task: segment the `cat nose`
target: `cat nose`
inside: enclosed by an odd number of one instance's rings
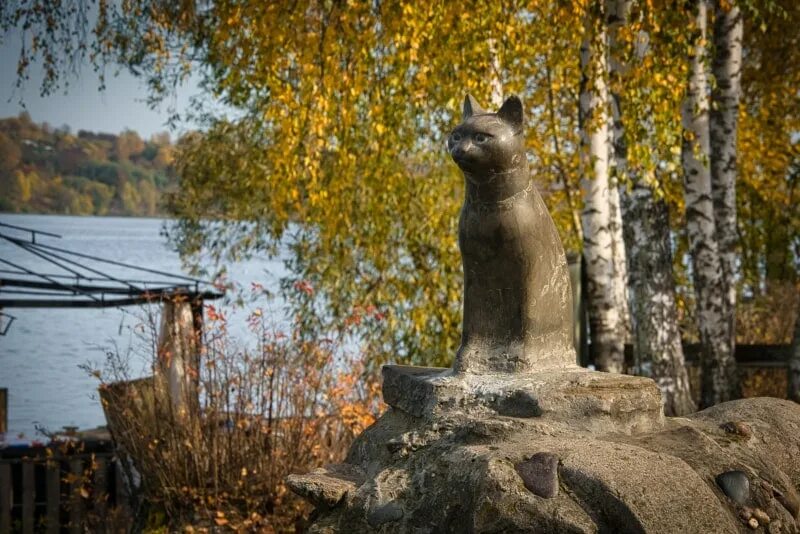
[[[464,156],[468,151],[472,144],[468,141],[457,144],[452,151],[452,156],[455,158],[459,158]]]

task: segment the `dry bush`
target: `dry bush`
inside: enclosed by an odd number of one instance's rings
[[[191,415],[177,413],[152,378],[124,382],[127,366],[113,354],[101,392],[104,408],[121,455],[128,459],[129,478],[141,526],[163,524],[173,527],[189,524],[262,531],[291,531],[302,521],[307,507],[288,491],[285,482],[286,475],[342,459],[355,435],[372,423],[379,410],[378,383],[365,370],[363,354],[347,341],[346,328],[333,339],[312,337],[297,321],[288,333],[275,328],[260,309],[254,309],[247,321],[256,341],[253,349],[243,348],[232,341],[223,312],[206,305],[204,337],[196,377],[198,405]]]

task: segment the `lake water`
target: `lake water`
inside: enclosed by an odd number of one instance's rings
[[[78,366],[87,363],[103,362],[105,349],[115,346],[124,352],[136,342],[132,331],[144,315],[142,307],[129,307],[124,309],[15,308],[2,311],[16,317],[6,335],[0,337],[0,387],[9,390],[9,437],[21,434],[34,438],[37,425],[52,431],[68,425],[89,428],[106,424],[96,393],[97,381]],[[160,234],[165,220],[141,218],[52,216],[0,214],[0,222],[58,234],[63,238],[38,237],[38,242],[86,254],[177,274],[184,273],[178,255]],[[228,266],[229,278],[246,287],[253,281],[274,287],[278,278],[286,272],[279,260],[255,259]],[[54,273],[62,271],[5,240],[0,240],[0,258],[39,272]],[[101,269],[110,275],[139,279],[143,276],[121,268],[105,266]],[[245,311],[232,308],[227,310],[236,331],[237,317],[243,323]],[[0,226],[0,233],[22,238],[29,235]],[[145,372],[143,363],[133,371],[141,375]]]

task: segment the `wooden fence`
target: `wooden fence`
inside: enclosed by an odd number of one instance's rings
[[[0,434],[6,433],[8,428],[8,388],[0,388]]]
[[[111,451],[64,453],[50,447],[15,448],[3,450],[0,459],[0,534],[15,532],[26,534],[33,533],[84,532],[92,517],[102,525],[107,513],[111,508],[124,504],[125,493],[122,474],[117,460]]]

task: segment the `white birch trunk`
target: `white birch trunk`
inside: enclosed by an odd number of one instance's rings
[[[628,289],[628,274],[626,254],[626,247],[623,235],[623,217],[620,196],[620,179],[622,175],[615,172],[610,174],[609,181],[609,221],[616,280],[614,285],[616,305],[619,313],[619,330],[624,344],[631,340],[631,317],[629,308]],[[611,138],[609,144],[612,150],[610,159],[612,167],[616,167],[617,163],[613,147],[616,125],[610,128]]]
[[[683,415],[695,411],[695,406],[692,398],[677,319],[670,238],[668,209],[663,199],[656,199],[651,185],[640,179],[634,183],[632,191],[623,197],[626,245],[628,253],[631,313],[633,329],[634,358],[638,374],[653,378],[660,388],[664,401],[665,414],[671,416]]]
[[[723,278],[723,289],[726,295],[727,319],[730,323],[731,351],[735,346],[735,334],[737,238],[736,191],[737,167],[737,134],[738,112],[741,89],[743,18],[737,4],[728,3],[723,7],[721,0],[714,0],[715,19],[713,33],[714,57],[712,63],[712,70],[716,83],[711,94],[712,102],[709,128],[712,193],[717,239]]]
[[[701,407],[706,407],[735,398],[738,388],[738,379],[735,362],[730,343],[730,326],[727,319],[727,296],[724,291],[722,269],[720,261],[711,191],[711,175],[709,167],[709,81],[706,69],[707,57],[706,47],[707,11],[708,6],[706,0],[697,0],[695,4],[697,37],[693,49],[687,93],[681,111],[684,132],[681,154],[685,183],[685,195],[687,230],[690,245],[696,302],[696,313],[702,348],[701,355],[702,384]]]
[[[668,209],[663,199],[656,200],[654,180],[647,180],[633,171],[628,164],[621,96],[611,93],[613,124],[613,157],[616,174],[623,183],[618,190],[621,197],[624,241],[628,267],[627,272],[634,359],[637,374],[653,378],[661,389],[665,413],[670,416],[684,415],[695,410],[686,369],[681,337],[677,319],[670,238]],[[615,35],[619,27],[627,23],[631,0],[610,0],[606,10],[610,52],[609,67],[611,75],[621,72],[626,67],[614,59]],[[647,52],[643,49],[636,52],[640,60]],[[626,187],[628,183],[632,185],[631,191]]]
[[[582,183],[584,206],[582,214],[583,248],[587,274],[587,298],[591,340],[598,369],[611,372],[624,372],[624,337],[621,332],[622,322],[618,297],[624,289],[624,281],[620,277],[618,265],[615,261],[611,202],[609,192],[610,121],[608,108],[609,96],[606,80],[605,33],[601,30],[593,42],[588,37],[581,47],[582,84],[580,98],[581,135],[583,147],[582,154]],[[588,36],[593,33],[587,24]]]
[[[490,97],[490,101],[493,107],[491,109],[497,110],[502,106],[504,97],[502,81],[502,67],[498,56],[496,40],[491,37],[488,42],[492,72],[490,84],[491,92]]]

